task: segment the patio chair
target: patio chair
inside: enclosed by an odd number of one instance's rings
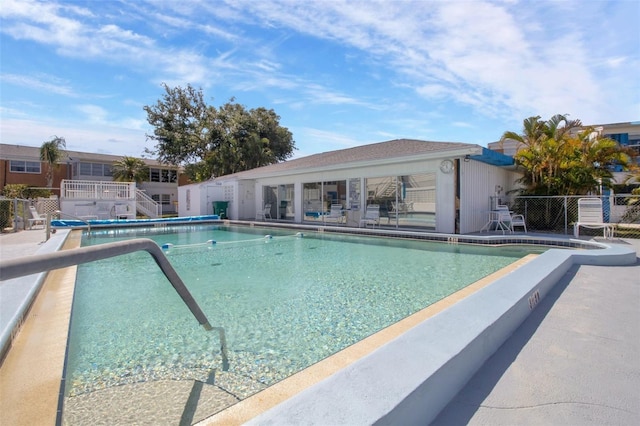
[[[513,229],[518,226],[523,227],[525,233],[527,233],[526,222],[524,215],[520,214],[514,214],[516,215],[511,215],[511,221],[512,229]]]
[[[46,222],[47,216],[46,214],[39,214],[34,206],[29,206],[29,210],[32,217],[28,219],[30,229],[35,225],[39,224],[43,226],[44,227]]]
[[[364,218],[363,216],[360,221],[360,227],[364,224],[365,228],[370,223],[374,229],[376,224],[379,226],[380,214],[380,206],[376,204],[371,204],[366,207]]]
[[[336,220],[334,221],[337,223],[342,223],[344,220],[344,214],[343,209],[341,204],[332,204],[331,207],[329,214],[325,216],[325,220],[332,221]]]
[[[269,204],[271,203],[265,204],[262,210],[257,212],[256,215],[256,220],[261,219],[266,221],[268,217],[268,219],[272,219],[271,212],[271,204]]]
[[[525,219],[523,214],[512,214],[507,205],[497,205],[498,219],[498,228],[502,229],[503,231],[507,230],[510,232],[515,232],[515,226],[523,227],[525,233],[527,232]]]
[[[595,229],[602,228],[604,238],[613,238],[614,228],[612,224],[603,222],[603,217],[602,200],[598,198],[580,198],[578,201],[578,220],[574,224],[574,236],[579,238],[579,229],[581,226],[589,229]]]

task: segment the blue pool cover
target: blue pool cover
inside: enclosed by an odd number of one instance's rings
[[[170,224],[196,222],[220,220],[219,215],[206,215],[202,216],[175,217],[169,218],[141,219],[128,219],[124,220],[120,219],[98,220],[90,220],[84,221],[72,219],[73,220],[68,220],[60,219],[51,221],[51,226],[56,228],[69,227],[80,227],[87,226],[87,222],[92,226],[112,226],[135,225],[140,225],[164,223]]]

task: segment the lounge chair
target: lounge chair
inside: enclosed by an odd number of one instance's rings
[[[371,204],[366,207],[364,218],[363,216],[360,221],[360,226],[364,225],[365,227],[370,223],[374,229],[377,224],[379,227],[380,213],[380,206],[376,204]]]
[[[574,236],[579,238],[579,230],[580,226],[591,229],[597,229],[602,228],[604,238],[613,238],[614,228],[612,224],[603,222],[603,215],[602,200],[598,198],[580,198],[578,201],[578,220],[574,224]]]
[[[29,210],[32,217],[28,219],[30,229],[31,229],[35,223],[35,225],[39,224],[43,226],[44,227],[47,219],[47,215],[45,214],[39,214],[34,206],[29,206]]]
[[[332,204],[331,207],[330,211],[328,215],[324,216],[326,222],[327,221],[334,221],[334,219],[336,223],[343,223],[344,219],[343,209],[341,204]]]

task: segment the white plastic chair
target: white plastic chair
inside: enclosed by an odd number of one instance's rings
[[[364,217],[360,219],[360,227],[364,224],[365,228],[370,223],[374,229],[376,224],[379,226],[380,214],[380,206],[376,204],[369,204],[366,208]]]
[[[344,219],[343,209],[341,204],[332,204],[331,207],[329,214],[325,217],[325,220],[333,221],[334,220],[338,223],[342,223]]]
[[[602,200],[598,198],[580,198],[578,201],[578,220],[574,224],[574,236],[579,238],[579,229],[581,226],[586,228],[593,229],[603,228],[603,238],[613,238],[614,228],[610,223],[605,223],[603,220],[603,215]]]
[[[511,233],[513,231],[512,220],[510,212],[507,205],[497,205],[496,216],[497,217],[496,224],[496,230],[501,230],[504,234],[506,230]]]
[[[511,215],[511,221],[512,229],[514,229],[518,226],[523,227],[525,233],[527,233],[526,222],[524,215],[520,214],[514,214],[516,215]]]
[[[268,219],[272,219],[271,212],[271,204],[269,203],[264,205],[264,208],[256,213],[256,220],[261,219],[266,221],[268,217]]]
[[[47,216],[46,214],[39,214],[34,206],[29,206],[29,210],[32,217],[28,219],[30,229],[35,225],[39,224],[43,226],[44,228]]]
[[[525,219],[523,214],[512,214],[507,205],[497,205],[498,217],[498,227],[504,231],[507,230],[510,232],[515,232],[515,226],[523,227],[525,233],[527,232]]]

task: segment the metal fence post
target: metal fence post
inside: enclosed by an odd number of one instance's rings
[[[18,232],[18,217],[17,212],[18,202],[17,198],[14,198],[13,201],[13,232]]]
[[[567,196],[564,196],[564,215],[565,231],[565,235],[569,234],[568,233],[568,213]]]

